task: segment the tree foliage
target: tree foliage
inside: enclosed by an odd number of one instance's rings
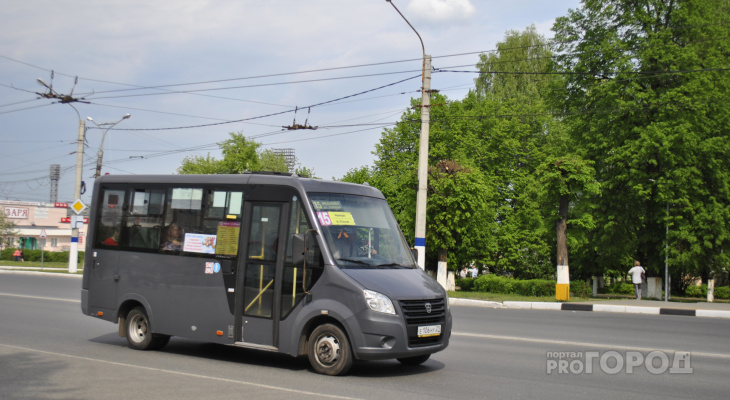
[[[12,245],[11,241],[13,236],[15,236],[19,233],[15,229],[16,226],[13,222],[6,218],[4,207],[0,211],[0,248],[8,247]]]
[[[612,0],[608,1],[585,1],[582,7],[557,20],[555,26],[559,70],[566,73],[554,97],[554,105],[565,113],[571,140],[582,157],[595,163],[596,177],[601,184],[602,195],[595,199],[596,227],[589,235],[590,249],[586,249],[582,262],[607,270],[636,258],[649,268],[650,274],[660,274],[664,265],[665,227],[669,226],[670,259],[678,274],[708,275],[709,270],[728,264],[728,232],[730,152],[727,63],[730,47],[729,2],[722,0]]]
[[[650,275],[662,274],[666,243],[674,283],[689,277],[707,277],[726,268],[730,260],[730,104],[728,60],[730,55],[730,3],[726,0],[584,0],[581,7],[556,20],[552,44],[539,35],[534,27],[508,32],[495,51],[480,56],[474,90],[458,101],[432,93],[427,230],[427,265],[434,269],[437,250],[446,250],[451,268],[470,263],[480,264],[495,272],[526,278],[545,278],[553,276],[558,256],[566,261],[570,252],[572,279],[598,274],[622,276],[636,258],[648,267]],[[375,166],[351,170],[343,180],[369,183],[383,190],[408,240],[413,241],[420,115],[417,98],[395,127],[385,129],[375,151]]]
[[[185,158],[177,171],[181,174],[238,174],[251,171],[290,172],[286,160],[283,155],[277,154],[271,150],[260,150],[261,144],[251,140],[247,140],[242,133],[229,133],[230,138],[218,144],[222,151],[223,159],[217,159],[209,155],[203,156],[190,156]],[[311,171],[300,166],[300,172],[310,173]]]

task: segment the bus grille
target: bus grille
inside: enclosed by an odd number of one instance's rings
[[[424,300],[400,300],[399,303],[406,322],[410,347],[415,347],[432,345],[441,343],[442,339],[445,319],[445,303],[443,298],[438,299]],[[427,337],[418,337],[418,327],[426,325],[442,325],[442,335]],[[430,304],[431,312],[429,313],[427,309],[427,304]]]

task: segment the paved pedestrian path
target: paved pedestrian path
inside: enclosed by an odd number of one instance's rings
[[[624,299],[620,300],[590,300],[564,303],[556,302],[541,302],[507,301],[501,302],[456,298],[450,298],[450,304],[492,308],[544,310],[567,311],[582,311],[612,313],[665,315],[673,315],[718,318],[730,318],[730,303],[722,302],[698,302],[694,303],[669,301]],[[12,272],[43,273],[39,267],[20,267],[0,266],[0,272]],[[63,272],[64,269],[56,268],[46,268],[45,271]]]
[[[730,303],[721,303],[717,302],[709,303],[705,302],[689,303],[683,302],[648,300],[602,300],[559,303],[561,302],[537,302],[511,301],[497,302],[455,298],[451,298],[449,304],[494,308],[543,310],[568,311],[578,311],[633,314],[673,315],[718,318],[730,318]]]

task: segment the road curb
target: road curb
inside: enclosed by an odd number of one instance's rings
[[[600,312],[609,313],[639,314],[648,315],[663,315],[686,316],[713,318],[726,318],[730,319],[730,311],[724,310],[689,309],[640,306],[628,306],[605,304],[566,303],[550,302],[540,302],[506,301],[502,302],[486,301],[468,299],[450,298],[450,304],[455,305],[462,305],[489,308],[540,310]]]
[[[42,271],[38,270],[36,271],[20,269],[10,269],[0,268],[0,274],[13,274],[36,275],[42,275],[46,276],[50,275],[55,276],[75,278],[82,278],[82,275],[77,274],[59,273],[61,272],[51,273],[47,271]]]
[[[454,298],[449,298],[449,305],[459,305],[479,307],[486,308],[502,308],[503,304],[499,302],[479,300],[470,299]]]

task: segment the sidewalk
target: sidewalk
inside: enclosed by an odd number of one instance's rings
[[[730,303],[710,303],[702,302],[696,303],[670,302],[651,300],[638,300],[632,299],[626,300],[586,301],[565,303],[553,302],[533,302],[511,301],[497,302],[455,298],[450,298],[450,304],[491,308],[520,309],[567,311],[590,311],[612,313],[643,314],[656,315],[674,315],[719,318],[730,318]]]
[[[612,313],[661,315],[674,315],[719,318],[730,318],[730,303],[709,303],[705,302],[691,303],[651,300],[637,300],[633,299],[615,300],[600,300],[563,303],[557,302],[537,302],[507,301],[501,302],[456,298],[450,298],[450,305],[459,305],[488,308],[521,309],[567,311],[586,311]],[[28,273],[61,272],[68,270],[64,268],[46,268],[42,270],[38,267],[24,267],[0,266],[0,272],[24,272]],[[81,277],[81,275],[67,275],[74,277]]]

